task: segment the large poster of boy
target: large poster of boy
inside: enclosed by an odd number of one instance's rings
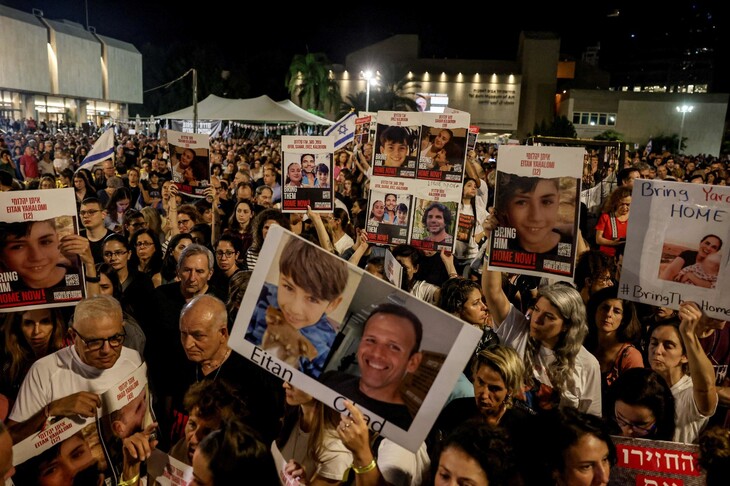
[[[288,239],[276,261],[278,265],[271,266],[259,294],[246,334],[245,339],[286,363],[315,378],[321,374],[343,317],[345,297],[352,294],[351,273],[346,262],[335,255],[321,252],[313,245],[301,239]]]
[[[385,176],[411,178],[416,177],[416,160],[420,126],[417,122],[418,113],[384,112],[378,112],[378,122],[376,131],[373,170],[373,176]]]
[[[332,211],[334,207],[333,176],[333,166],[332,161],[334,140],[332,136],[307,139],[300,136],[282,136],[283,156],[283,167],[281,184],[282,188],[282,211],[289,212],[305,213],[308,206],[317,211]]]
[[[204,197],[206,188],[210,185],[209,138],[207,134],[178,132],[168,129],[168,143],[171,156],[172,178],[181,193],[194,197]]]
[[[500,148],[496,181],[495,208],[498,226],[491,234],[489,253],[489,268],[498,270],[572,281],[577,246],[581,163],[583,151],[582,147],[518,146],[504,146]]]
[[[73,188],[0,193],[0,297],[0,312],[4,312],[72,305],[85,297],[85,288],[82,276],[82,257],[89,259],[90,253],[87,239],[79,235],[74,192]]]
[[[439,251],[444,248],[449,251],[453,250],[458,208],[458,203],[451,201],[443,201],[415,198],[414,211],[410,244],[420,249],[425,250]]]
[[[481,336],[479,330],[344,261],[278,226],[270,228],[259,262],[271,262],[270,267],[259,264],[254,270],[229,339],[230,346],[244,357],[339,412],[347,413],[344,401],[349,398],[360,409],[369,427],[412,451],[417,451],[436,419]],[[315,357],[327,354],[322,366],[300,368],[306,352]],[[306,327],[315,331],[316,337],[301,333]],[[323,343],[321,351],[315,341]],[[290,295],[282,299],[282,291]],[[320,372],[315,378],[313,368]]]
[[[722,186],[651,180],[636,180],[631,199],[631,217],[628,227],[619,291],[622,298],[677,310],[681,301],[695,301],[708,316],[725,321],[730,315],[730,254],[727,246],[730,242],[730,189]]]
[[[411,213],[412,196],[407,194],[370,190],[370,196],[368,217],[366,221],[366,230],[368,234],[368,240],[375,243],[395,245],[407,242],[407,238]]]
[[[13,460],[17,471],[11,481],[18,486],[42,486],[55,485],[64,486],[104,484],[107,470],[107,463],[104,452],[104,447],[100,440],[96,421],[92,420],[85,424],[79,424],[67,417],[53,424],[39,434],[35,434],[13,446]]]

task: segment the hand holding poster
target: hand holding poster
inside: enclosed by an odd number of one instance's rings
[[[499,152],[499,166],[496,179],[495,210],[499,225],[491,234],[489,252],[489,270],[514,272],[529,275],[550,277],[562,280],[572,280],[574,272],[579,210],[580,179],[583,151],[581,147],[519,146],[503,146]]]
[[[170,148],[173,180],[176,184],[180,192],[195,197],[204,197],[205,189],[210,185],[209,136],[205,134],[180,132],[167,130],[168,143]]]
[[[385,435],[409,450],[415,451],[424,440],[481,336],[479,330],[375,277],[279,227],[270,228],[259,262],[271,262],[271,267],[256,265],[233,328],[228,344],[239,354],[336,410],[345,413],[344,399],[350,399],[361,409],[370,428]],[[299,297],[311,301],[312,296],[319,302],[316,306],[297,304]],[[375,361],[388,359],[387,371]],[[377,353],[389,353],[389,358],[376,358]],[[392,346],[386,342],[399,342],[399,346]]]
[[[80,255],[86,250],[90,253],[87,239],[78,235],[78,225],[74,192],[72,188],[0,193],[0,270],[0,312],[64,306],[76,303],[86,295],[82,276]]]
[[[722,186],[648,180],[637,180],[634,184],[631,205],[631,218],[627,231],[627,239],[618,293],[622,298],[677,310],[682,301],[694,301],[708,317],[726,320],[730,317],[730,278],[729,265],[730,253],[727,249],[730,239],[730,189]]]

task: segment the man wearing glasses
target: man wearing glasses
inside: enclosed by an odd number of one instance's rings
[[[91,249],[95,264],[103,263],[103,243],[105,238],[114,232],[104,226],[104,222],[107,212],[102,206],[98,198],[94,197],[90,197],[83,200],[80,205],[79,216],[84,227],[81,231],[80,234],[89,240]]]
[[[15,443],[43,429],[49,422],[62,417],[71,417],[77,420],[96,419],[97,409],[101,404],[100,395],[127,377],[142,364],[138,351],[123,347],[125,335],[121,305],[114,298],[106,295],[99,295],[81,301],[76,307],[72,325],[68,332],[74,343],[40,359],[33,364],[22,384],[17,399],[7,422]]]

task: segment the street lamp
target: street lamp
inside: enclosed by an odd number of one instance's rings
[[[680,129],[679,135],[678,148],[677,153],[680,154],[681,152],[681,148],[683,132],[684,123],[686,114],[692,112],[695,106],[691,105],[682,105],[680,106],[676,106],[676,111],[682,114]]]
[[[367,84],[366,89],[366,102],[365,111],[369,113],[369,105],[370,93],[371,79],[373,79],[373,75],[372,71],[368,70],[363,72],[363,76],[365,79]]]

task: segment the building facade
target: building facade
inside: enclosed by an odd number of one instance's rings
[[[40,11],[28,13],[0,5],[0,43],[3,47],[3,53],[0,57],[0,118],[11,120],[24,120],[30,118],[51,123],[77,125],[90,121],[99,125],[111,119],[128,118],[128,104],[143,102],[142,76],[142,55],[133,45],[98,34],[93,29],[87,30],[74,22],[45,19]]]
[[[553,33],[523,32],[520,36],[516,59],[512,61],[493,61],[419,58],[419,38],[414,35],[397,35],[348,55],[345,66],[332,72],[340,87],[343,98],[367,90],[368,81],[362,76],[365,71],[375,72],[386,68],[407,73],[407,79],[412,82],[411,94],[426,110],[442,111],[446,106],[471,113],[471,124],[480,127],[481,139],[502,141],[508,139],[524,140],[542,122],[550,123],[555,116],[565,116],[574,124],[579,138],[591,138],[609,130],[618,132],[629,148],[643,146],[654,136],[676,134],[685,140],[685,153],[719,155],[723,138],[729,97],[727,93],[681,92],[640,92],[608,89],[608,74],[595,70],[589,71],[560,59],[560,39]],[[594,89],[561,89],[565,79],[577,78],[586,72],[590,80],[576,86],[594,85],[598,79],[601,86]],[[693,106],[692,112],[678,113],[677,106]]]

